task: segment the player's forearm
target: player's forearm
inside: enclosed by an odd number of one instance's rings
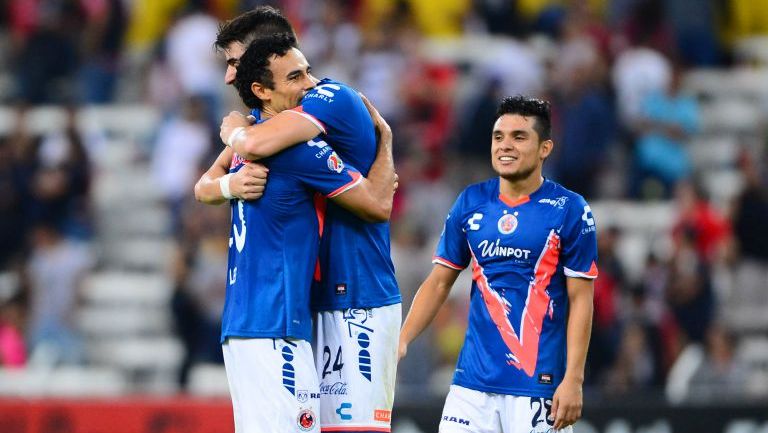
[[[434,319],[446,299],[455,280],[459,273],[455,271],[455,275],[440,269],[441,265],[436,265],[433,271],[419,288],[413,300],[412,304],[401,329],[400,340],[402,343],[409,344],[425,330]],[[446,276],[441,279],[441,275]]]
[[[378,149],[375,161],[369,171],[367,178],[370,183],[370,191],[374,199],[379,205],[381,209],[381,213],[385,220],[388,220],[391,214],[394,193],[395,171],[392,150],[392,134],[388,127],[381,134],[378,145]]]
[[[569,289],[569,314],[567,324],[567,355],[566,370],[564,380],[569,380],[582,384],[584,380],[585,364],[592,326],[593,306],[593,286],[592,281],[586,281],[579,285],[578,289],[574,290]]]
[[[219,205],[227,201],[223,196],[220,185],[220,177],[226,174],[221,172],[221,175],[215,178],[208,173],[205,173],[198,181],[194,187],[194,191],[196,200],[202,203],[212,205]]]
[[[228,173],[228,165],[232,158],[232,150],[228,149],[222,150],[217,158],[211,166],[201,177],[195,185],[194,192],[196,200],[204,204],[217,205],[224,203],[226,200],[221,189],[220,178]]]
[[[245,159],[252,161],[259,160],[273,155],[298,143],[309,141],[316,137],[320,131],[314,124],[299,115],[283,112],[265,122],[243,127],[242,132],[234,131],[230,144],[235,152]]]

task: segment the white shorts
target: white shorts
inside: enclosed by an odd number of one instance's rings
[[[319,433],[319,392],[317,376],[314,366],[311,344],[305,340],[260,338],[229,338],[222,346],[228,382],[233,405],[235,433],[291,432],[303,433],[308,432]]]
[[[372,309],[353,309],[318,312],[315,321],[315,349],[317,374],[320,381],[321,404],[320,421],[323,432],[373,432],[390,432],[390,427],[396,377],[397,351],[401,321],[401,303]]]
[[[547,419],[551,414],[552,399],[507,395],[482,392],[455,385],[451,385],[444,407],[439,427],[439,433],[556,433],[553,427],[554,421]],[[572,433],[572,425],[556,431],[560,433]]]

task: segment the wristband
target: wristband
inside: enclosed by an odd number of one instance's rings
[[[232,147],[234,143],[235,140],[238,139],[241,134],[245,135],[245,127],[241,126],[236,128],[230,133],[230,134],[226,142],[227,146]]]
[[[219,178],[219,182],[220,190],[222,195],[224,199],[230,200],[234,198],[230,191],[229,181],[232,175],[233,174],[228,174]]]

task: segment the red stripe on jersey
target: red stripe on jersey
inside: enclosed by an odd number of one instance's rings
[[[595,278],[597,277],[599,272],[596,264],[595,261],[593,261],[589,270],[585,275],[591,278]]]
[[[433,263],[437,263],[456,270],[462,270],[465,268],[439,256],[433,256]]]
[[[308,113],[304,112],[303,106],[298,106],[294,108],[289,110],[287,110],[303,116],[312,122],[321,129],[323,133],[327,133],[327,129],[323,122],[314,116]]]
[[[332,198],[350,189],[355,186],[362,181],[363,178],[359,172],[349,170],[349,174],[352,180],[343,186],[335,190],[327,195],[328,198]]]
[[[322,238],[324,230],[324,222],[326,210],[326,205],[327,205],[325,197],[319,193],[315,193],[314,198],[314,205],[318,222],[319,236]],[[320,267],[319,256],[316,261],[314,277],[315,281],[320,281],[322,276]]]
[[[492,320],[499,331],[503,340],[513,357],[507,363],[523,370],[529,377],[533,377],[538,359],[539,340],[545,315],[549,313],[550,298],[546,291],[552,276],[556,270],[559,258],[560,244],[560,237],[552,230],[549,235],[547,241],[534,270],[534,277],[529,286],[526,304],[520,319],[520,338],[514,330],[508,316],[510,308],[507,302],[497,291],[492,289],[483,270],[473,253],[473,277],[479,289]]]

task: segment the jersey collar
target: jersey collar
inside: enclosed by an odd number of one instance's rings
[[[549,184],[549,180],[544,176],[544,180],[540,186],[534,192],[529,195],[522,196],[517,199],[513,200],[501,194],[500,190],[500,186],[498,178],[497,179],[496,191],[498,191],[498,196],[499,200],[509,207],[512,208],[522,205],[530,201],[532,196],[538,195],[545,189],[544,187]]]

